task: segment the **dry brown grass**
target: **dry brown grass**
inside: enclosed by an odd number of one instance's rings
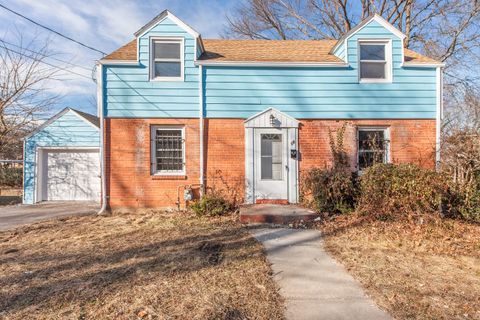
[[[436,220],[422,223],[406,222],[386,222],[374,221],[355,215],[334,218],[320,226],[324,234],[326,248],[361,282],[367,291],[381,307],[387,310],[397,319],[480,319],[480,226],[452,220]]]
[[[176,214],[162,214],[151,212],[145,212],[140,214],[120,215],[108,217],[87,216],[40,223],[0,234],[0,318],[9,319],[232,319],[283,319],[283,302],[271,277],[271,270],[264,256],[262,247],[231,218],[202,219]]]

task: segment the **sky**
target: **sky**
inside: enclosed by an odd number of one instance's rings
[[[134,33],[163,10],[167,9],[196,30],[205,38],[216,38],[223,31],[226,20],[226,14],[230,12],[238,0],[96,0],[12,0],[6,1],[0,0],[3,5],[59,32],[106,53],[110,53],[134,38]],[[19,45],[20,34],[24,41],[34,40],[34,45],[41,46],[48,41],[48,48],[54,58],[74,63],[76,67],[68,65],[69,70],[81,74],[82,76],[61,71],[60,80],[48,84],[48,89],[53,93],[61,96],[60,100],[50,110],[50,115],[66,107],[70,107],[96,114],[96,86],[92,79],[92,71],[96,60],[102,57],[100,53],[90,50],[47,31],[5,10],[0,7],[0,40]],[[54,59],[47,62],[64,67],[68,66]]]

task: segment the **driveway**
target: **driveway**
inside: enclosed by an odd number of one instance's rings
[[[0,206],[0,231],[14,228],[23,225],[35,222],[57,218],[73,216],[79,216],[93,214],[99,210],[99,204],[95,202],[77,201],[70,201],[66,202],[46,202],[33,205]]]

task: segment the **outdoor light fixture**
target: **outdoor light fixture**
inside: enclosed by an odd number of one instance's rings
[[[275,126],[276,122],[275,120],[277,119],[275,117],[272,113],[270,116],[270,124],[271,126]]]

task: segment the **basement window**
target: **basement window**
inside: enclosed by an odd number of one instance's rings
[[[391,82],[391,65],[390,43],[386,41],[361,41],[358,46],[359,50],[359,74],[360,82]]]
[[[152,126],[151,131],[151,145],[152,153],[151,151],[152,160],[151,162],[153,175],[185,175],[185,132],[183,127]]]
[[[150,71],[152,80],[167,81],[183,80],[183,70],[184,66],[183,51],[183,39],[154,39],[151,40],[150,52],[151,50],[151,69]]]
[[[388,128],[358,128],[357,133],[357,156],[358,170],[361,171],[377,163],[387,163],[389,160],[389,132]]]

